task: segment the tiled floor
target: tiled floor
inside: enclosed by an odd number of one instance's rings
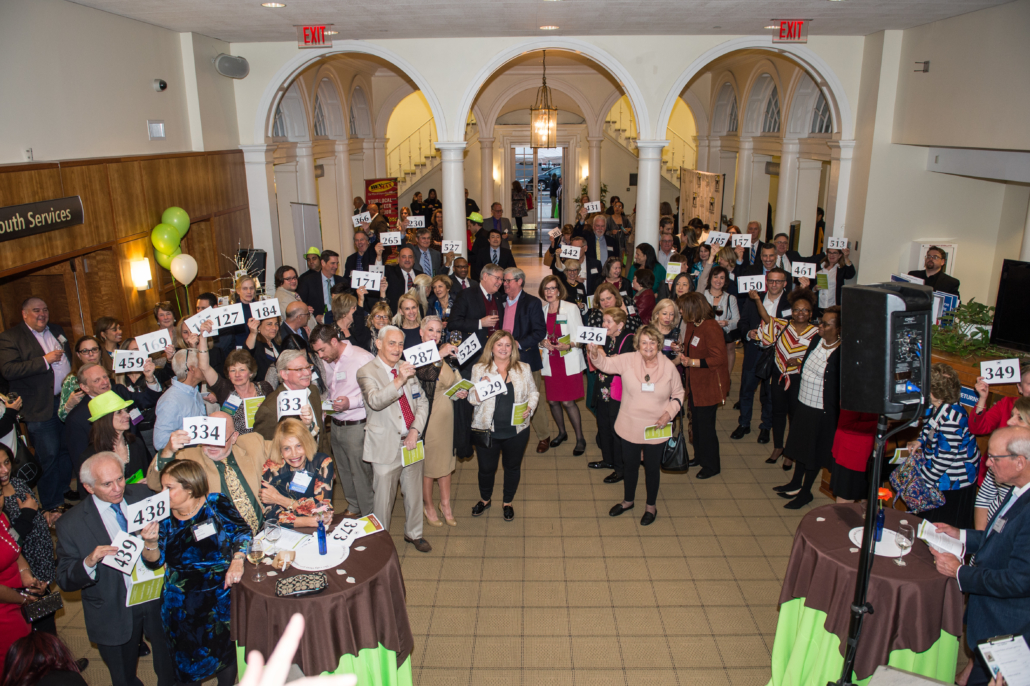
[[[640,527],[641,506],[618,518],[608,517],[608,509],[622,498],[622,484],[608,485],[601,481],[608,472],[586,469],[586,462],[600,458],[593,417],[583,409],[588,449],[583,457],[572,457],[574,440],[538,456],[533,436],[525,457],[513,522],[505,523],[499,506],[474,519],[469,514],[478,497],[476,459],[458,463],[452,495],[458,527],[424,528],[434,551],[424,555],[403,541],[399,526],[395,536],[406,582],[409,615],[415,639],[413,661],[415,684],[550,684],[765,684],[769,678],[770,651],[777,617],[776,604],[796,525],[808,509],[829,502],[821,493],[809,508],[789,512],[769,487],[787,481],[781,467],[763,464],[770,448],[755,443],[756,432],[737,442],[728,438],[737,421],[732,408],[739,374],[735,374],[730,402],[718,415],[723,472],[712,480],[698,481],[693,475],[663,474],[654,525]],[[68,596],[60,633],[77,656],[86,655],[94,662],[86,673],[89,684],[109,684],[106,671],[85,637],[80,603]],[[544,272],[534,246],[516,246],[516,259],[526,267],[532,294]],[[155,682],[148,660],[141,663],[140,676],[148,685]],[[404,521],[399,497],[394,522]],[[643,475],[637,497],[643,505]]]

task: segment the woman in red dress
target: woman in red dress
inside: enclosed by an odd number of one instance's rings
[[[3,671],[5,658],[9,648],[16,641],[31,632],[31,627],[21,614],[21,606],[30,600],[30,597],[21,593],[19,589],[27,589],[39,593],[43,592],[43,584],[37,581],[32,574],[28,564],[21,554],[20,548],[13,538],[10,531],[11,525],[5,514],[0,514],[0,675]]]
[[[547,324],[547,336],[540,345],[544,349],[542,375],[544,379],[547,400],[560,434],[550,443],[551,447],[557,447],[567,439],[563,411],[567,412],[573,425],[577,440],[573,453],[577,457],[585,453],[586,443],[583,433],[581,417],[576,401],[584,397],[583,372],[586,366],[582,350],[570,341],[571,334],[583,325],[579,308],[575,304],[565,301],[565,289],[558,278],[552,275],[543,279],[539,291]]]

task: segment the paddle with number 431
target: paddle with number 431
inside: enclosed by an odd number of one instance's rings
[[[602,327],[579,327],[575,332],[572,338],[573,343],[604,345],[606,341],[607,335],[606,329]]]
[[[169,516],[170,512],[169,491],[165,490],[157,494],[133,504],[127,504],[128,515],[127,520],[127,531],[131,533],[139,530],[151,523],[161,521]]]
[[[281,316],[280,305],[278,299],[273,298],[254,302],[250,304],[252,318],[263,320]]]
[[[482,402],[494,396],[507,393],[506,385],[503,379],[500,375],[487,375],[486,379],[475,384],[475,390],[480,402]]]
[[[148,356],[137,350],[116,350],[114,360],[114,372],[120,374],[134,372],[142,372]]]
[[[225,445],[226,431],[226,419],[218,417],[196,416],[183,418],[183,429],[190,435],[190,444],[212,445],[221,447]]]
[[[437,362],[441,360],[437,344],[433,341],[429,341],[406,349],[403,352],[405,359],[416,368]]]

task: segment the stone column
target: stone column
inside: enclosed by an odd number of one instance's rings
[[[375,148],[375,140],[371,138],[362,140],[362,149],[363,155],[362,159],[363,169],[363,180],[379,178],[376,171]],[[364,196],[364,189],[365,185],[363,182],[361,195]]]
[[[789,233],[788,229],[792,221],[798,218],[796,212],[796,199],[799,144],[798,139],[788,138],[782,141],[777,200],[774,222],[777,232]]]
[[[312,146],[312,142],[301,142],[296,145],[297,179],[298,201],[304,203],[317,204],[317,194]]]
[[[798,159],[797,185],[794,218],[802,222],[798,250],[806,255],[818,253],[824,246],[814,246],[813,242],[815,233],[816,211],[818,207],[822,162],[814,159]]]
[[[850,140],[828,141],[831,152],[830,176],[828,188],[827,202],[825,208],[826,236],[846,236],[844,223],[846,216],[852,164],[852,157],[856,141]]]
[[[353,239],[354,231],[352,219],[353,214],[352,194],[349,141],[345,138],[336,141],[334,147],[336,163],[336,183],[339,220],[339,238],[342,249],[341,256],[348,255],[353,251]]]
[[[435,142],[435,147],[440,151],[442,160],[442,197],[444,228],[444,240],[462,240],[466,258],[469,246],[465,245],[466,239],[466,225],[464,213],[464,152],[467,144],[463,141],[458,142]]]
[[[723,213],[729,218],[734,219],[734,209],[733,205],[735,196],[736,162],[738,154],[734,151],[720,149],[719,153],[717,170],[724,175],[724,192]]]
[[[751,181],[753,143],[752,138],[743,136],[739,140],[737,160],[733,212],[735,223],[744,231],[749,219],[750,205]],[[764,225],[764,211],[761,219]]]
[[[386,156],[388,139],[384,138],[374,139],[374,156],[375,172],[376,178],[386,178],[388,173],[387,169]]]
[[[638,141],[636,143],[639,153],[637,199],[637,220],[634,244],[648,243],[655,247],[658,243],[658,231],[662,151],[670,142],[666,140]],[[595,174],[591,168],[591,178]]]
[[[750,194],[747,209],[748,221],[757,221],[761,223],[763,230],[760,238],[764,241],[766,236],[770,185],[770,176],[765,172],[766,164],[771,161],[771,156],[751,153],[750,158],[750,188]],[[776,226],[778,232],[780,227]]]
[[[1019,259],[1022,261],[1030,261],[1030,207],[1028,207],[1023,236]]]
[[[709,166],[710,153],[709,142],[709,137],[699,135],[694,137],[696,146],[696,160],[695,169],[698,171],[707,172],[712,171]],[[688,166],[685,159],[683,160],[681,166],[685,167]]]
[[[589,155],[588,162],[589,166],[588,187],[588,194],[591,201],[596,201],[600,199],[601,179],[601,144],[605,136],[598,136],[596,137],[588,136],[587,140],[589,144]]]
[[[482,213],[484,216],[489,216],[490,212],[489,208],[493,201],[494,186],[495,186],[493,175],[493,145],[496,139],[479,137],[481,160],[481,185],[479,205]]]
[[[280,234],[274,177],[273,160],[275,145],[258,144],[239,146],[243,151],[248,195],[253,248],[266,250],[267,256],[265,292],[274,292],[273,276],[275,271],[282,263]]]

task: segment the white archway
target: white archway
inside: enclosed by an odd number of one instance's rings
[[[345,110],[339,94],[335,80],[327,75],[317,79],[316,98],[322,109],[326,130],[325,136],[329,138],[346,138],[348,128],[344,116]],[[314,101],[311,108],[315,111]]]
[[[650,139],[652,133],[645,100],[640,89],[628,71],[609,53],[588,42],[573,38],[555,37],[530,39],[509,47],[497,54],[479,70],[464,92],[459,108],[459,115],[452,127],[451,134],[454,141],[463,140],[464,134],[464,123],[482,87],[490,77],[509,61],[525,53],[540,50],[565,50],[584,55],[606,69],[619,83],[628,97],[633,108],[640,139]]]
[[[812,118],[817,100],[821,92],[809,76],[802,72],[796,84],[792,84],[791,94],[787,98],[786,126],[784,130],[785,137],[794,138],[807,138],[811,131]]]
[[[698,135],[706,135],[709,130],[709,115],[704,105],[696,93],[689,89],[679,96],[690,110],[695,122],[695,129]]]
[[[739,120],[740,98],[732,74],[728,74],[717,89],[709,134],[715,136],[720,136],[739,131]],[[735,122],[731,120],[731,116],[736,118]]]
[[[349,116],[351,127],[350,134],[357,138],[370,139],[375,138],[375,132],[372,125],[371,114],[371,106],[365,94],[365,90],[360,84],[354,86],[351,92]]]
[[[677,97],[695,77],[704,72],[714,60],[735,51],[750,49],[764,50],[785,55],[800,65],[827,96],[827,102],[833,114],[835,132],[839,131],[843,139],[850,140],[854,138],[854,122],[852,110],[841,82],[829,65],[818,55],[804,45],[792,44],[773,44],[771,36],[747,36],[727,41],[703,53],[688,66],[676,81],[667,96],[659,115],[656,131],[664,135]],[[741,102],[738,97],[738,109]]]
[[[273,105],[278,98],[280,93],[286,90],[299,74],[313,63],[333,54],[360,53],[382,58],[401,71],[417,85],[426,98],[434,117],[438,135],[443,131],[447,131],[445,111],[429,83],[412,64],[392,51],[372,43],[354,40],[336,41],[332,48],[303,51],[291,59],[278,70],[266,86],[258,103],[255,115],[255,142],[265,142],[270,139],[271,121],[274,116]]]
[[[781,101],[783,90],[777,75],[763,64],[759,64],[749,83],[743,107],[739,112],[740,120],[740,135],[759,136],[763,135],[763,121],[768,100],[774,92]],[[780,136],[782,128],[782,124],[775,133]],[[782,120],[782,104],[780,110]]]
[[[534,75],[529,75],[512,84],[496,98],[493,107],[486,114],[486,121],[481,121],[477,118],[483,137],[492,137],[494,124],[505,104],[518,94],[527,90],[536,90],[540,85],[539,77]],[[548,81],[549,87],[570,97],[579,107],[587,125],[589,137],[601,135],[596,126],[596,113],[586,97],[573,85],[564,79],[551,77]]]
[[[401,101],[409,95],[417,91],[408,82],[403,82],[387,96],[383,102],[376,117],[375,131],[379,137],[385,137],[390,119],[394,111]]]
[[[269,121],[269,130],[265,133],[269,139],[273,139],[274,120],[276,112],[281,112],[285,126],[285,139],[291,142],[300,142],[310,140],[309,129],[309,118],[306,93],[302,82],[296,81],[282,94],[281,99],[276,104]]]

